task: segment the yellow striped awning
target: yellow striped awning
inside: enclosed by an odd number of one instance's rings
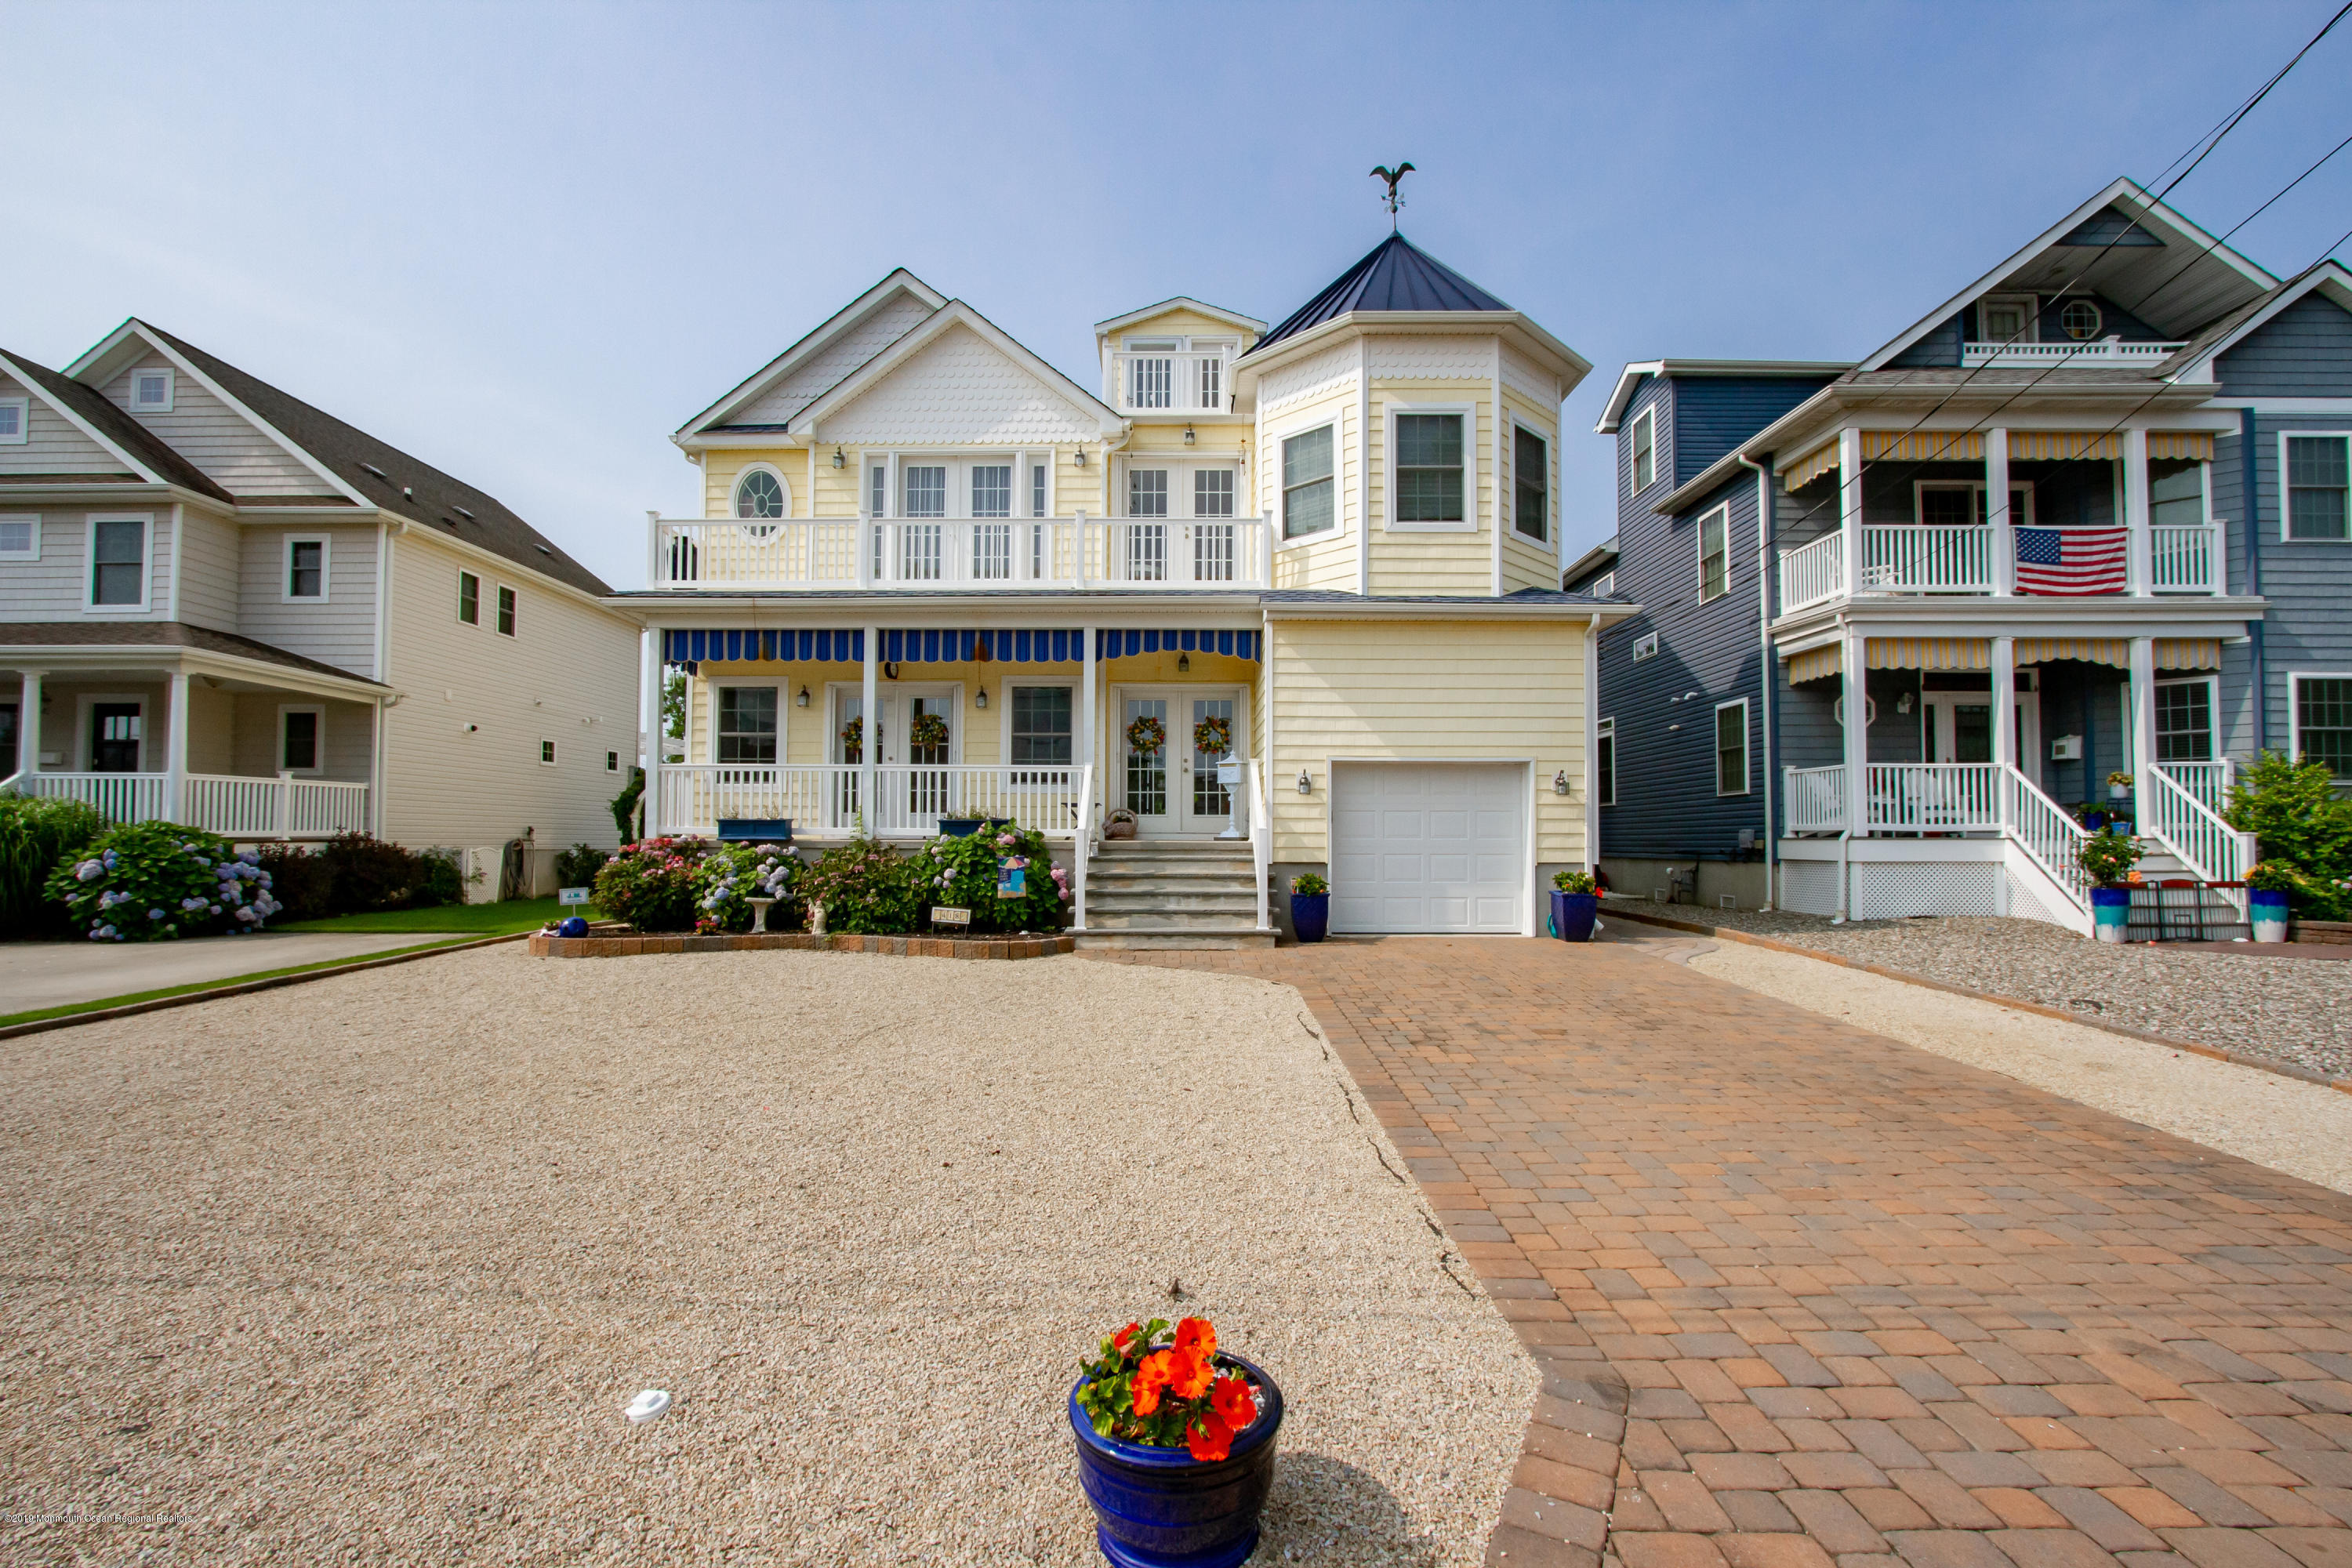
[[[2181,669],[2219,669],[2221,642],[2216,638],[2158,638],[2154,641],[2154,666],[2158,668]]]
[[[1836,643],[1794,654],[1789,660],[1789,679],[1791,685],[1838,675],[1841,671],[1841,648]]]
[[[2209,432],[2158,432],[2148,434],[2148,457],[2152,459],[2185,459],[2210,462],[2213,460],[2215,447],[2213,435]]]
[[[1891,638],[1871,637],[1865,640],[1864,664],[1870,668],[1916,668],[1925,670],[1985,670],[1990,668],[1990,640],[1984,638]]]
[[[1885,459],[1923,462],[1940,461],[1981,461],[1984,456],[1982,433],[1975,431],[1864,431],[1861,435],[1862,456],[1866,462]]]
[[[2009,440],[2011,461],[2037,461],[2118,458],[2123,455],[2123,437],[2114,432],[2011,431]]]
[[[2129,665],[2127,638],[2015,638],[2013,662],[2020,667],[2058,660],[2074,660],[2104,664],[2127,668]]]
[[[1785,488],[1791,491],[1801,489],[1830,471],[1838,468],[1841,463],[1839,439],[1833,437],[1781,468],[1781,475]]]

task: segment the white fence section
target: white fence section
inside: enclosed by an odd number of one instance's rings
[[[1843,534],[1833,531],[1795,549],[1784,550],[1779,555],[1780,611],[1784,614],[1838,595],[1843,589]]]
[[[2154,834],[2199,879],[2210,881],[2240,881],[2255,862],[2258,853],[2255,836],[2233,829],[2161,764],[2152,766],[2150,797],[2140,805],[2143,819],[2138,825],[2142,832]],[[2221,889],[2224,896],[2244,917],[2248,902],[2243,889]]]
[[[1269,586],[1271,534],[1264,519],[1092,519],[1082,515],[1049,519],[902,518],[733,520],[653,520],[648,563],[650,585],[657,590],[822,590],[913,586],[1024,591],[1041,587],[1142,585],[1223,592]]]
[[[2221,591],[2221,552],[2218,529],[2210,524],[2155,526],[2150,529],[2152,587],[2155,592],[2217,594]]]
[[[1993,587],[1994,530],[1990,526],[1896,525],[1864,527],[1863,587],[1871,591],[1990,593]]]
[[[320,837],[369,829],[368,784],[295,778],[188,774],[183,782],[184,794],[175,810],[169,773],[22,773],[0,784],[0,790],[27,796],[80,800],[116,822],[171,821],[236,839]]]
[[[715,835],[719,819],[792,820],[796,834],[847,835],[862,828],[874,837],[926,837],[938,834],[942,818],[999,818],[1058,837],[1072,837],[1081,826],[1091,781],[1087,767],[879,764],[873,771],[876,797],[870,811],[863,798],[867,771],[858,763],[762,766],[666,764],[660,769],[657,808],[651,831],[663,835]]]
[[[2084,911],[2089,909],[2091,879],[2080,866],[2076,855],[2089,833],[2013,766],[2000,763],[2000,807],[2009,838],[2016,842],[2051,880]]]
[[[1846,816],[1846,769],[1840,765],[1808,769],[1784,768],[1784,799],[1788,830],[1791,835],[1833,833],[1843,830]]]
[[[1945,832],[1997,831],[2004,826],[1997,784],[1998,766],[1992,763],[1869,764],[1866,773],[1869,826],[1873,832]]]

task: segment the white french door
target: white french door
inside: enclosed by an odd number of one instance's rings
[[[952,765],[961,751],[960,689],[954,686],[898,684],[878,697],[878,739],[863,723],[863,694],[855,687],[835,689],[831,760],[850,765],[863,763],[867,742],[877,743],[877,762],[889,771],[880,782],[878,808],[866,825],[869,832],[894,835],[937,833],[940,816],[955,815]],[[851,773],[836,783],[833,827],[845,830],[861,811],[860,777]]]
[[[1213,717],[1225,721],[1233,755],[1242,754],[1244,714],[1238,688],[1121,688],[1118,697],[1118,727],[1115,741],[1121,804],[1135,815],[1143,836],[1205,837],[1226,829],[1234,808],[1230,792],[1216,780],[1219,753],[1202,750],[1194,743],[1200,724]],[[1139,748],[1136,732],[1139,720],[1156,720],[1165,737],[1157,748]]]
[[[1994,761],[1990,693],[1947,692],[1925,692],[1921,720],[1924,760],[1933,763],[1986,763]],[[2016,691],[2018,764],[2032,779],[2040,777],[2039,692]]]

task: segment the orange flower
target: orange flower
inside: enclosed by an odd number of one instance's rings
[[[1196,1421],[1187,1428],[1187,1447],[1193,1459],[1207,1462],[1228,1458],[1234,1433],[1223,1419],[1212,1411]]]
[[[1216,1336],[1212,1323],[1207,1319],[1188,1317],[1180,1321],[1175,1333],[1174,1343],[1176,1348],[1192,1354],[1203,1362],[1213,1363],[1216,1349]]]
[[[1214,1369],[1208,1361],[1180,1347],[1172,1352],[1169,1381],[1171,1392],[1180,1399],[1197,1399],[1209,1391]]]
[[[1141,1331],[1141,1324],[1133,1321],[1114,1334],[1112,1342],[1114,1352],[1123,1357],[1128,1353],[1131,1342]]]
[[[1234,1431],[1246,1429],[1256,1418],[1257,1409],[1254,1394],[1245,1379],[1235,1375],[1217,1378],[1211,1395],[1213,1411]]]
[[[1149,1415],[1157,1411],[1162,1389],[1171,1382],[1172,1352],[1161,1349],[1144,1357],[1132,1380],[1130,1395],[1133,1407],[1137,1415]]]

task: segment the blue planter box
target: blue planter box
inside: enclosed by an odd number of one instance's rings
[[[1320,942],[1328,933],[1329,894],[1307,895],[1293,893],[1289,898],[1294,930],[1299,942]]]
[[[716,825],[718,840],[728,843],[789,844],[792,838],[793,819],[719,819]]]
[[[1225,1460],[1196,1461],[1184,1447],[1160,1448],[1098,1436],[1076,1397],[1084,1379],[1071,1388],[1066,1408],[1076,1438],[1081,1484],[1097,1521],[1097,1543],[1106,1560],[1117,1568],[1238,1568],[1259,1544],[1259,1516],[1272,1482],[1277,1431],[1285,1410],[1280,1390],[1262,1369],[1243,1358],[1220,1352],[1219,1366],[1242,1370],[1258,1385],[1261,1404],[1259,1417],[1235,1437]]]
[[[950,837],[963,837],[985,831],[1014,826],[1010,819],[942,817],[940,824],[940,835]]]
[[[1591,942],[1597,921],[1599,900],[1598,894],[1578,894],[1554,889],[1550,892],[1550,921],[1554,934],[1564,942]]]

